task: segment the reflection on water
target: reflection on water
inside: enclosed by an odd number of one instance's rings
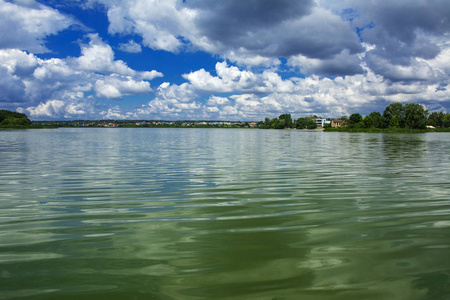
[[[322,299],[447,299],[450,295],[449,260],[450,234],[450,134],[354,134],[307,131],[180,129],[61,129],[32,131],[0,131],[0,299]]]

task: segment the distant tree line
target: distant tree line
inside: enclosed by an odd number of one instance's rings
[[[382,113],[378,112],[372,112],[363,118],[361,114],[357,113],[351,114],[349,117],[345,116],[341,117],[342,127],[361,129],[377,128],[381,129],[392,128],[415,129],[425,129],[427,125],[438,127],[450,127],[450,114],[442,112],[434,112],[430,114],[421,104],[411,103],[403,104],[399,102],[395,102],[388,105]],[[282,129],[286,128],[309,129],[315,129],[317,126],[316,120],[318,116],[310,116],[293,120],[290,114],[283,114],[276,118],[265,118],[264,122],[259,124],[259,128],[268,129]]]
[[[259,128],[266,129],[282,129],[287,128],[308,129],[313,129],[317,128],[317,121],[316,123],[317,116],[311,116],[294,120],[292,119],[291,114],[283,114],[276,118],[271,118],[273,119],[266,118],[263,123],[259,124]]]
[[[22,127],[26,127],[31,126],[31,121],[25,114],[21,113],[14,112],[6,110],[0,110],[0,127],[7,128]]]
[[[445,115],[443,112],[434,112],[430,115],[429,113],[422,105],[414,103],[408,103],[404,105],[399,102],[395,102],[388,105],[385,109],[382,114],[378,112],[373,112],[363,118],[358,112],[353,114],[348,118],[344,117],[340,118],[346,122],[348,128],[394,128],[417,129],[425,129],[427,125],[445,127],[450,126],[450,114]]]
[[[450,113],[445,113],[441,111],[437,112],[433,112],[429,115],[428,120],[428,125],[436,127],[446,128],[450,128]]]

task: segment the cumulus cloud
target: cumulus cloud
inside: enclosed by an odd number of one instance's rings
[[[25,85],[20,79],[8,72],[7,68],[0,66],[0,90],[2,91],[0,94],[0,104],[4,105],[7,104],[8,106],[14,103],[20,103],[25,101]]]
[[[119,106],[115,106],[113,107],[108,109],[108,110],[100,112],[100,114],[103,118],[104,119],[129,119],[137,116],[134,113],[130,112],[122,112]]]
[[[126,63],[120,60],[114,60],[114,53],[112,49],[109,45],[105,43],[99,38],[98,34],[89,34],[88,37],[90,39],[89,44],[82,44],[81,49],[82,55],[76,59],[77,66],[79,70],[94,72],[110,74],[114,73],[122,75],[127,75],[134,76],[136,72],[127,66]]]
[[[136,81],[129,77],[125,78],[117,76],[112,77],[108,77],[104,79],[100,79],[95,82],[94,89],[98,97],[102,97],[110,99],[120,98],[124,95],[135,94],[148,93],[152,91],[150,84],[146,81]]]
[[[211,96],[208,100],[207,103],[207,105],[212,106],[218,106],[225,105],[230,103],[229,99],[226,97]]]
[[[242,1],[238,0],[222,1],[168,1],[134,0],[131,6],[129,2],[97,0],[107,8],[110,23],[109,32],[114,33],[140,35],[143,39],[143,45],[158,50],[178,52],[184,49],[191,49],[204,51],[218,55],[242,66],[277,66],[281,63],[279,57],[289,58],[292,64],[300,65],[305,72],[331,76],[353,75],[362,72],[357,55],[365,51],[360,40],[378,46],[371,50],[371,55],[388,61],[393,65],[410,66],[413,57],[431,60],[442,51],[442,43],[448,40],[450,7],[445,0],[411,2],[406,0],[377,2],[348,0],[339,2],[327,0],[312,1]],[[370,63],[376,66],[376,57]]]
[[[123,43],[119,44],[119,50],[123,51],[124,52],[134,53],[138,53],[142,52],[142,48],[141,45],[132,40],[129,40],[128,43]]]
[[[294,55],[302,55],[306,57],[322,59],[330,59],[344,51],[354,54],[363,51],[357,36],[348,23],[330,11],[317,5],[315,1],[243,1],[237,0],[225,1],[164,1],[134,0],[132,5],[128,2],[97,0],[108,8],[109,28],[110,33],[137,34],[143,38],[143,44],[151,49],[178,52],[186,47],[221,55],[224,58],[242,65],[280,65],[279,57],[290,57]]]
[[[95,102],[95,98],[120,99],[124,96],[148,93],[153,91],[148,81],[164,75],[154,70],[148,71],[136,71],[128,67],[123,61],[114,59],[114,53],[111,47],[100,39],[95,33],[86,37],[91,41],[87,44],[81,44],[82,53],[80,57],[62,59],[58,58],[41,59],[30,53],[16,49],[6,49],[0,50],[0,87],[2,91],[0,101],[4,107],[12,107],[20,105],[20,110],[29,112],[30,116],[34,118],[49,117],[69,118],[82,115],[94,115],[98,108]]]
[[[365,2],[353,3],[355,8],[359,9],[364,15],[364,19],[369,20],[375,24],[370,30],[364,30],[362,33],[363,38],[369,43],[379,45],[378,51],[384,52],[394,60],[398,60],[404,57],[414,56],[429,59],[433,58],[440,52],[436,37],[441,37],[447,40],[445,37],[450,31],[450,7],[447,1],[436,0],[434,1],[416,1],[412,3],[406,0],[399,1],[371,2]]]
[[[34,107],[30,107],[26,109],[29,113],[31,117],[40,117],[42,116],[51,117],[55,115],[59,115],[62,111],[62,109],[65,105],[64,101],[58,100],[49,100],[44,103],[40,103],[38,106]]]
[[[189,81],[191,85],[197,89],[205,91],[213,91],[221,93],[230,92],[252,92],[259,93],[280,91],[287,91],[292,89],[293,85],[291,81],[282,79],[277,73],[267,70],[260,74],[256,74],[250,71],[240,69],[234,66],[230,66],[225,62],[218,62],[215,67],[217,76],[212,75],[203,69],[183,75],[184,78]]]
[[[141,77],[146,80],[153,80],[155,78],[159,77],[163,77],[163,75],[162,73],[155,70],[151,70],[153,71],[145,71],[140,73]]]
[[[422,60],[432,60],[448,47],[448,36],[450,32],[450,7],[446,0],[420,1],[411,2],[406,0],[392,1],[357,1],[353,0],[341,1],[321,0],[321,4],[328,7],[338,13],[345,11],[351,11],[352,15],[351,20],[353,26],[359,33],[362,40],[375,46],[367,55],[367,66],[376,72],[392,80],[423,80],[423,75],[425,70],[424,65],[420,66]],[[387,67],[382,66],[387,63]]]
[[[261,120],[265,117],[274,117],[287,112],[291,113],[295,117],[307,116],[312,114],[324,117],[338,117],[356,112],[368,114],[393,101],[408,102],[425,102],[434,107],[441,101],[446,101],[450,95],[450,90],[447,83],[429,85],[428,81],[413,85],[403,81],[394,82],[366,68],[366,73],[329,78],[313,75],[302,78],[292,78],[288,80],[282,80],[277,73],[266,71],[259,74],[231,67],[224,63],[220,63],[216,68],[217,76],[213,76],[208,72],[201,70],[192,72],[205,77],[201,81],[195,76],[186,76],[189,82],[181,85],[172,85],[165,83],[159,87],[157,97],[141,110],[140,114],[144,116],[153,116],[158,115],[181,119],[187,119],[195,111],[197,118],[233,120]],[[196,101],[198,96],[206,93],[213,93],[203,104]],[[430,65],[438,64],[437,60],[441,61],[447,59],[443,56],[426,62]],[[250,78],[250,85],[245,85],[238,84],[242,78]],[[197,83],[206,81],[207,85]],[[250,92],[243,92],[247,87]],[[229,96],[218,96],[222,94]],[[191,105],[180,105],[182,103]]]
[[[292,56],[288,61],[288,65],[299,68],[302,73],[309,74],[322,74],[330,76],[349,75],[359,74],[365,72],[361,66],[361,61],[357,55],[352,55],[346,50],[345,50],[330,59],[319,59],[309,58],[305,56],[301,55]]]
[[[108,18],[110,22],[109,29],[110,33],[130,34],[132,33],[141,35],[142,39],[142,44],[154,50],[164,50],[173,52],[177,52],[182,48],[183,43],[177,36],[187,36],[189,31],[192,26],[188,26],[195,15],[195,12],[184,6],[181,2],[173,0],[159,1],[146,0],[120,1],[99,0],[98,2],[104,4],[108,9]]]
[[[82,56],[75,58],[73,62],[74,66],[77,70],[105,74],[116,74],[124,76],[128,76],[139,77],[146,80],[151,80],[157,77],[163,77],[162,73],[155,70],[139,72],[132,69],[122,60],[115,60],[115,55],[113,50],[110,45],[109,45],[99,38],[98,34],[90,34],[86,37],[90,40],[88,44],[81,44],[81,48]]]
[[[18,1],[13,3],[0,0],[0,32],[2,32],[0,40],[0,49],[18,49],[30,51],[36,53],[49,52],[44,43],[46,37],[50,35],[56,34],[60,31],[78,23],[71,18],[62,14],[56,10],[33,1]]]
[[[209,118],[251,120],[275,116],[288,112],[297,117],[311,114],[334,117],[355,112],[365,113],[376,110],[392,101],[410,102],[415,101],[435,107],[446,107],[450,98],[450,46],[448,39],[450,32],[450,7],[445,0],[421,1],[343,1],[321,0],[294,1],[234,0],[223,1],[139,0],[88,0],[82,4],[84,9],[98,9],[98,3],[104,6],[109,21],[108,36],[95,33],[87,34],[80,43],[80,57],[53,57],[37,54],[48,51],[45,44],[47,38],[79,24],[72,18],[55,9],[32,0],[20,1],[0,1],[1,32],[0,47],[0,102],[4,106],[19,106],[36,118],[99,115],[106,118],[130,118],[139,116],[170,119]],[[173,84],[171,76],[153,90],[148,81],[164,76],[156,70],[139,71],[132,68],[134,61],[123,61],[142,52],[142,47],[153,49],[152,56],[158,57],[164,50],[181,55],[185,52],[194,52],[220,59],[215,68],[205,65],[183,71],[182,80]],[[119,99],[136,94],[149,94],[149,103],[129,112],[114,101],[114,107],[106,108],[99,105],[97,99]],[[122,51],[116,55],[113,49]],[[112,35],[111,45],[107,42]]]

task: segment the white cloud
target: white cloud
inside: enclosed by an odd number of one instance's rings
[[[119,106],[115,106],[111,108],[110,108],[106,111],[104,111],[100,112],[100,114],[103,118],[104,119],[120,120],[121,119],[129,119],[135,117],[136,115],[130,112],[125,112],[124,114],[121,110]]]
[[[114,76],[116,77],[108,77],[104,79],[100,79],[95,82],[94,89],[98,97],[104,97],[109,99],[120,98],[124,95],[135,94],[150,93],[152,90],[149,83],[146,81],[136,81],[129,77],[123,78],[125,77]]]
[[[240,66],[247,66],[254,67],[258,66],[271,67],[275,67],[281,65],[280,59],[276,57],[267,57],[252,53],[252,52],[242,48],[238,49],[233,49],[223,53],[223,57],[230,61],[235,63]]]
[[[229,99],[225,97],[211,96],[207,101],[207,105],[212,106],[218,106],[225,105],[230,103],[230,101]]]
[[[211,91],[223,93],[228,92],[253,92],[257,93],[272,92],[283,92],[291,90],[293,87],[293,83],[289,80],[284,80],[276,73],[272,71],[265,71],[261,74],[256,74],[250,71],[244,70],[243,72],[234,66],[230,66],[225,62],[220,62],[216,64],[216,70],[217,76],[213,76],[208,72],[203,69],[183,75],[183,77],[187,80],[197,89],[205,91]]]
[[[76,24],[74,20],[49,7],[39,4],[35,1],[19,2],[13,3],[0,0],[0,30],[1,34],[0,43],[0,49],[13,49],[13,48],[30,51],[36,53],[49,52],[45,46],[44,41],[47,36],[58,33],[60,31]]]
[[[82,43],[81,47],[82,55],[79,57],[74,59],[75,64],[74,67],[79,70],[88,72],[92,72],[104,74],[117,74],[125,76],[141,77],[142,79],[151,80],[157,77],[163,77],[162,73],[155,70],[139,72],[129,68],[125,62],[121,60],[114,60],[114,51],[110,46],[99,38],[98,34],[90,34],[87,36],[90,40],[88,45]]]
[[[136,71],[130,68],[122,61],[114,59],[114,53],[111,47],[99,39],[97,35],[89,35],[90,43],[86,45],[81,45],[83,54],[79,57],[62,59],[57,58],[41,59],[33,55],[17,49],[0,49],[0,87],[3,91],[0,97],[0,101],[4,107],[11,107],[19,105],[23,111],[28,111],[33,118],[51,117],[70,118],[71,116],[94,115],[98,110],[95,103],[95,98],[120,99],[124,96],[149,93],[153,92],[148,81],[164,75],[154,70],[148,71]]]
[[[141,72],[141,75],[143,79],[149,80],[153,80],[155,78],[159,77],[163,77],[163,74],[160,72],[153,70],[151,71],[147,71]]]
[[[176,53],[185,48],[204,51],[221,56],[240,65],[253,66],[276,66],[281,63],[278,57],[283,56],[302,55],[315,58],[329,58],[346,50],[352,53],[360,52],[364,49],[359,45],[357,36],[351,29],[347,22],[323,7],[318,6],[312,1],[293,2],[289,1],[279,1],[269,4],[263,1],[252,2],[230,1],[220,4],[213,2],[184,2],[173,0],[159,1],[149,0],[115,1],[97,0],[108,9],[109,29],[110,34],[137,34],[141,36],[143,45],[155,50],[163,50]],[[271,14],[267,15],[268,10]]]
[[[158,99],[163,99],[168,100],[174,102],[182,102],[186,103],[195,100],[199,95],[195,88],[191,85],[187,83],[184,83],[180,85],[170,85],[166,82],[161,84],[157,91],[156,95]]]
[[[0,48],[0,64],[8,69],[9,73],[19,75],[23,75],[32,73],[40,61],[35,55],[26,53],[26,52],[17,49],[13,49],[1,50]]]
[[[99,38],[98,34],[91,34],[87,36],[91,39],[88,45],[81,45],[82,56],[76,58],[77,66],[79,70],[109,74],[116,73],[116,74],[134,76],[136,75],[136,71],[133,70],[126,65],[126,63],[120,60],[114,60],[114,53],[112,49],[109,45],[105,43]]]
[[[179,1],[173,0],[157,1],[149,0],[113,1],[99,0],[99,2],[105,5],[108,9],[108,18],[110,22],[109,31],[111,34],[120,33],[134,33],[142,35],[142,44],[154,50],[164,50],[172,52],[178,52],[184,44],[177,38],[181,35],[186,36],[193,29],[191,25],[192,20],[195,16],[196,12],[183,6]]]
[[[119,50],[130,53],[138,53],[142,52],[142,48],[141,45],[132,40],[129,40],[128,43],[123,43],[119,44]]]
[[[101,3],[106,7],[109,21],[109,33],[119,40],[118,50],[139,54],[143,47],[177,53],[181,51],[205,51],[224,60],[216,64],[212,72],[208,66],[198,68],[183,76],[185,83],[164,82],[154,91],[148,81],[164,75],[156,70],[136,71],[124,61],[117,59],[112,47],[95,33],[87,35],[79,57],[39,58],[30,52],[46,52],[45,39],[73,25],[80,26],[73,19],[49,7],[32,0],[8,1],[0,0],[0,90],[0,102],[6,107],[19,105],[37,117],[65,117],[89,115],[125,118],[140,115],[162,116],[166,118],[219,118],[252,119],[276,116],[287,112],[298,116],[310,114],[333,116],[378,109],[390,101],[413,101],[438,106],[449,102],[450,96],[450,52],[448,18],[449,7],[444,1],[418,2],[364,2],[349,0],[340,2],[324,0],[312,1],[255,1],[229,0],[225,2],[204,1],[152,0],[88,0],[86,5]],[[120,99],[128,95],[154,93],[153,100],[139,110],[127,112],[118,106],[109,110],[96,104],[97,98]],[[299,78],[287,78],[297,72]],[[119,53],[124,57],[131,57],[124,53]],[[267,10],[269,2],[273,9]]]
[[[59,115],[62,111],[65,104],[64,101],[58,100],[49,100],[44,103],[40,103],[38,106],[34,107],[29,107],[26,109],[29,113],[31,117],[40,117],[44,116],[48,117],[52,117],[55,115]]]

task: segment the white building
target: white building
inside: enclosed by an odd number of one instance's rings
[[[331,121],[330,120],[322,119],[318,119],[320,118],[316,119],[317,127],[325,127],[326,124],[331,124]]]

